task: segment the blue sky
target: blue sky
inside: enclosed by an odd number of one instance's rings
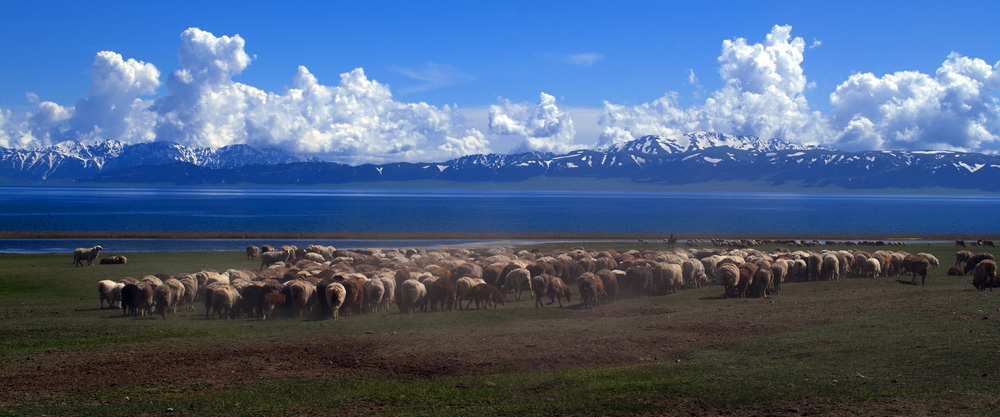
[[[1000,30],[991,17],[1000,15],[995,2],[862,2],[536,2],[297,2],[278,6],[268,2],[11,2],[5,5],[6,24],[0,26],[0,57],[0,147],[29,147],[71,140],[173,141],[208,146],[242,143],[278,146],[346,162],[439,159],[470,152],[553,151],[602,146],[647,134],[677,134],[694,129],[777,137],[789,141],[855,149],[951,149],[995,152],[1000,149],[1000,114],[996,102],[1000,78],[992,73],[1000,56]],[[218,79],[186,81],[188,88],[170,88],[171,74],[182,68],[178,50],[189,27],[208,35],[186,37],[189,43],[239,37],[246,64],[237,55],[193,60],[199,63],[238,60],[239,71],[230,69]],[[95,71],[141,68],[156,79],[121,95],[92,87]],[[303,90],[301,65],[323,91],[303,101],[289,90]],[[101,69],[93,66],[100,51],[116,52],[121,58],[107,57]],[[757,65],[762,57],[779,64],[768,74]],[[357,107],[343,109],[332,97],[346,98]],[[118,109],[114,115],[97,115],[103,109]]]

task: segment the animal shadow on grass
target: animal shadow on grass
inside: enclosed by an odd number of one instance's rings
[[[911,281],[904,280],[900,279],[897,279],[896,282],[907,285],[917,285],[917,284]]]
[[[723,295],[719,295],[715,296],[709,296],[701,297],[698,299],[703,300],[721,300],[726,299],[728,298]]]

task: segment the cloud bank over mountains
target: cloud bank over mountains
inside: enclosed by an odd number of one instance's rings
[[[511,152],[534,151],[563,153],[575,149],[609,146],[651,134],[672,135],[701,131],[782,139],[792,143],[827,146],[849,150],[953,150],[993,153],[1000,151],[1000,66],[952,52],[933,75],[908,70],[880,76],[869,73],[853,73],[830,94],[830,115],[811,109],[804,93],[814,87],[802,69],[805,52],[820,43],[792,36],[792,26],[774,26],[761,44],[741,38],[723,41],[718,59],[722,88],[704,94],[704,102],[683,109],[672,91],[651,102],[632,105],[605,102],[598,118],[600,135],[579,135],[593,130],[574,125],[572,108],[560,109],[555,97],[542,91],[537,102],[513,102],[500,96],[489,108],[489,125],[480,132],[459,108],[398,101],[387,86],[367,77],[362,67],[342,74],[336,85],[324,85],[305,67],[301,65],[284,92],[269,92],[232,80],[249,67],[254,59],[245,51],[245,40],[238,35],[220,36],[195,28],[183,31],[177,53],[180,67],[166,76],[164,94],[161,71],[154,65],[109,51],[98,51],[90,67],[91,87],[74,106],[63,105],[26,94],[35,110],[19,113],[0,108],[0,147],[31,148],[67,141],[120,140],[126,142],[172,141],[183,145],[219,147],[238,143],[277,148],[348,164],[440,161],[475,153],[504,152],[497,143],[515,143]],[[580,66],[599,65],[604,56],[593,53]],[[692,84],[698,83],[694,72],[689,73]]]

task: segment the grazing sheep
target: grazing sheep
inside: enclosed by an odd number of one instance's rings
[[[603,296],[605,303],[614,302],[618,292],[618,281],[614,271],[606,269],[602,269],[595,274],[602,282],[606,294]]]
[[[75,266],[82,266],[83,262],[87,262],[87,266],[92,266],[94,259],[96,259],[101,250],[104,248],[98,245],[91,248],[78,248],[74,250],[74,262]]]
[[[729,296],[737,294],[737,288],[740,278],[740,271],[738,267],[731,263],[725,263],[723,264],[719,264],[715,269],[715,278],[717,282],[725,287],[725,295],[728,299]]]
[[[784,259],[777,259],[772,264],[770,268],[772,273],[772,285],[775,292],[781,291],[781,285],[784,281],[788,273],[788,262]]]
[[[441,278],[429,285],[425,285],[427,292],[427,298],[431,311],[435,311],[436,305],[440,303],[442,311],[452,311],[456,300],[456,293],[454,284],[449,279]]]
[[[279,262],[287,264],[293,255],[293,251],[281,250],[276,251],[272,250],[260,254],[261,264],[260,270],[265,270],[263,269]]]
[[[495,309],[500,305],[505,305],[505,297],[497,288],[488,284],[483,283],[475,286],[470,290],[472,300],[469,302],[475,301],[478,310],[480,306],[488,309],[491,303]],[[467,310],[470,305],[466,305]]]
[[[979,262],[973,271],[973,282],[974,287],[982,291],[988,288],[992,291],[992,288],[996,282],[997,278],[997,264],[992,260],[986,259]]]
[[[681,265],[672,263],[661,263],[657,264],[654,270],[656,279],[655,280],[661,294],[669,293],[675,293],[684,285],[684,278]]]
[[[339,314],[338,313],[346,297],[346,289],[341,283],[333,282],[326,287],[325,294],[325,298],[330,308],[332,317],[334,320],[338,319]]]
[[[121,299],[122,301],[121,291],[125,284],[123,283],[115,283],[111,290],[109,294],[109,301],[112,305],[113,308],[121,308]]]
[[[956,260],[955,265],[960,265],[964,262],[967,262],[973,255],[974,254],[970,251],[966,250],[964,250],[956,252]]]
[[[925,257],[923,258],[927,259],[932,267],[936,268],[940,265],[940,261],[934,255],[927,253],[919,253],[915,256]]]
[[[122,300],[121,303],[124,316],[136,316],[141,306],[142,291],[137,284],[130,284],[123,285],[121,292],[121,296]]]
[[[311,282],[304,280],[291,281],[287,287],[289,298],[293,312],[297,317],[301,318],[305,310],[311,310],[316,300],[316,285]]]
[[[108,302],[108,307],[111,308],[115,307],[114,303],[111,296],[111,293],[116,284],[114,281],[108,280],[103,280],[98,282],[98,291],[99,295],[100,309],[104,310],[104,301],[107,300]]]
[[[137,284],[141,292],[141,296],[139,306],[140,315],[144,317],[148,314],[152,314],[152,309],[154,305],[153,295],[154,287],[149,282],[144,279],[144,281]]]
[[[542,296],[547,293],[548,283],[547,274],[544,274],[536,276],[530,278],[530,291],[537,295],[534,299],[536,308],[540,307],[544,307],[542,299]]]
[[[737,289],[741,298],[746,298],[747,292],[753,282],[753,279],[759,267],[755,263],[745,262],[738,266],[739,273],[739,280],[737,284]]]
[[[863,266],[863,276],[873,278],[879,276],[881,272],[881,265],[879,261],[875,256],[866,260]]]
[[[921,285],[924,285],[927,273],[930,266],[930,262],[926,259],[922,257],[915,257],[911,260],[910,267],[910,271],[914,274],[911,282],[915,284],[917,275],[921,275]]]
[[[530,286],[530,280],[532,276],[528,269],[522,268],[512,269],[506,276],[504,288],[506,289],[508,293],[517,292],[517,299],[519,302],[525,286],[529,286],[529,297],[534,297],[538,294],[534,294]]]
[[[822,257],[822,263],[820,277],[823,280],[834,280],[840,278],[840,264],[839,260],[834,254],[829,253]]]
[[[469,277],[462,277],[457,280],[455,284],[456,290],[456,296],[459,302],[459,306],[461,307],[461,301],[466,299],[471,300],[472,298],[471,289],[477,285],[485,283],[485,281],[481,279]]]
[[[701,260],[695,259],[687,259],[681,264],[684,283],[687,288],[698,288],[707,283],[707,277],[705,267]]]
[[[261,310],[262,319],[265,320],[271,315],[275,308],[282,306],[285,302],[285,296],[279,293],[269,292],[264,295],[263,300],[263,304]]]
[[[391,277],[385,277],[379,278],[383,285],[384,289],[379,310],[383,312],[389,312],[389,307],[394,303],[395,299],[395,292],[396,284],[395,280]]]
[[[984,260],[991,260],[995,261],[995,255],[988,253],[981,253],[971,256],[967,261],[965,265],[964,270],[965,274],[970,274],[978,263]]]
[[[248,260],[254,260],[259,256],[260,252],[260,248],[254,245],[248,245],[246,248],[246,255]]]
[[[382,281],[377,279],[369,279],[364,282],[363,285],[365,292],[364,301],[368,311],[375,313],[379,313],[382,306],[382,298],[386,295],[385,287]]]
[[[233,286],[225,284],[215,284],[210,298],[212,302],[212,308],[214,315],[220,318],[224,317],[228,320],[232,314],[233,308],[241,298],[240,294]]]
[[[625,272],[625,282],[620,281],[621,289],[626,289],[635,297],[640,297],[644,294],[648,296],[652,296],[653,276],[653,269],[647,266],[630,266]]]
[[[605,295],[605,291],[602,280],[592,273],[588,272],[581,275],[578,279],[578,286],[582,303],[585,307],[592,308],[600,304],[601,297]]]
[[[819,254],[815,253],[810,253],[807,258],[808,272],[808,276],[810,280],[819,280],[822,272],[824,260]]]
[[[174,294],[172,287],[168,285],[161,285],[156,287],[153,294],[154,298],[154,304],[156,309],[162,316],[165,321],[169,309],[173,306]]]
[[[548,282],[546,295],[550,300],[548,304],[550,305],[557,301],[558,301],[560,309],[563,307],[561,300],[564,296],[569,304],[571,301],[571,292],[567,284],[560,278],[549,275],[545,275]],[[540,293],[536,298],[541,298]]]
[[[956,266],[951,266],[947,272],[948,277],[949,276],[962,276],[964,275],[964,271],[962,267]]]
[[[167,278],[163,283],[164,286],[169,286],[172,291],[172,298],[170,306],[173,310],[170,312],[176,313],[176,309],[178,305],[184,297],[186,293],[186,287],[182,282],[175,278]]]
[[[427,293],[425,285],[414,279],[410,279],[405,281],[400,285],[397,300],[397,304],[402,313],[411,314],[415,312],[416,307],[423,305]]]
[[[765,263],[765,265],[758,265],[759,267],[753,277],[752,284],[752,295],[767,299],[767,292],[772,282],[773,276],[770,265],[766,265],[766,261],[759,261]]]
[[[195,309],[194,304],[195,298],[198,292],[198,286],[196,278],[189,274],[182,274],[178,276],[179,281],[184,285],[185,289],[184,294],[179,305],[186,306],[192,311]]]

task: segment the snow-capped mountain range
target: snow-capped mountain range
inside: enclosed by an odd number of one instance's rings
[[[837,186],[849,189],[918,188],[935,187],[1000,191],[1000,156],[948,151],[879,151],[847,152],[834,149],[792,144],[776,139],[697,132],[675,137],[648,136],[599,150],[578,150],[564,154],[538,153],[470,155],[448,161],[431,163],[398,163],[352,166],[322,161],[273,149],[259,150],[246,145],[234,145],[221,148],[191,148],[172,143],[125,144],[113,140],[95,144],[65,143],[40,149],[24,150],[0,149],[0,177],[37,181],[60,179],[107,183],[245,184],[288,184],[309,185],[388,181],[435,180],[462,182],[515,182],[537,177],[597,179],[622,179],[636,183],[671,185],[741,181],[755,182],[764,186],[791,184],[797,187]]]

